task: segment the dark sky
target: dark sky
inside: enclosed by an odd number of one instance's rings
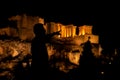
[[[92,8],[88,9],[85,9],[84,5],[83,7],[79,6],[82,4],[77,5],[79,4],[73,4],[75,3],[70,4],[69,2],[67,3],[58,3],[60,2],[55,3],[43,2],[30,0],[28,1],[5,1],[0,3],[1,5],[0,9],[1,11],[0,10],[1,16],[0,14],[0,19],[2,19],[2,20],[7,18],[13,15],[24,13],[26,13],[30,15],[36,15],[42,17],[46,18],[45,19],[45,21],[51,21],[60,22],[64,24],[73,24],[78,26],[84,24],[96,24],[96,18],[94,14],[93,15],[93,10]]]
[[[107,7],[107,8],[105,7],[101,8],[100,6],[98,7],[95,6],[98,4],[94,5],[91,4],[87,6],[84,6],[88,4],[86,4],[81,6],[81,3],[77,4],[62,3],[61,5],[59,2],[59,6],[57,3],[52,3],[52,4],[48,2],[38,2],[32,1],[28,0],[30,1],[14,1],[16,2],[7,1],[7,2],[5,1],[1,3],[0,4],[2,4],[2,6],[0,6],[0,13],[1,13],[0,17],[0,21],[3,22],[5,21],[5,19],[13,15],[24,13],[26,13],[30,15],[35,15],[40,16],[45,18],[45,21],[51,21],[60,22],[64,24],[73,24],[78,26],[82,25],[87,24],[93,25],[93,32],[94,34],[98,34],[100,37],[100,42],[104,44],[106,45],[104,46],[119,46],[120,43],[118,37],[120,33],[119,28],[119,21],[120,17],[119,15],[119,11],[114,9],[115,8]],[[92,5],[93,7],[90,6]],[[5,6],[6,5],[8,6]]]

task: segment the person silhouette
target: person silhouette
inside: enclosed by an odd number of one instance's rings
[[[81,80],[86,80],[88,78],[92,80],[96,80],[96,73],[95,60],[96,60],[94,55],[92,51],[92,45],[90,39],[90,38],[89,36],[87,42],[84,43],[83,52],[82,50],[82,55],[80,55],[80,61],[79,62],[80,66],[79,64],[80,72],[81,78],[80,76]]]
[[[32,61],[31,67],[32,69],[32,73],[31,71],[32,75],[31,76],[35,75],[36,76],[32,77],[32,80],[38,80],[42,79],[46,80],[48,78],[48,74],[49,70],[48,72],[49,68],[48,59],[48,54],[47,50],[46,43],[49,43],[50,42],[52,37],[55,35],[60,35],[60,31],[54,32],[50,34],[46,34],[46,32],[44,28],[43,24],[38,23],[34,25],[33,31],[35,35],[35,36],[32,41],[31,44]]]

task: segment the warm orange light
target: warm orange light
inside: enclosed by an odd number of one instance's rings
[[[82,29],[82,35],[85,35],[85,31],[86,30]]]
[[[80,53],[72,53],[70,52],[68,56],[69,56],[69,58],[70,62],[75,63],[73,64],[79,65]]]
[[[75,29],[75,27],[72,31],[72,37],[76,36],[75,35],[75,31],[76,33]]]
[[[57,36],[60,38],[60,35]]]

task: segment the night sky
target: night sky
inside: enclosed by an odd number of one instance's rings
[[[29,15],[35,16],[39,16],[44,18],[46,22],[52,21],[56,22],[60,22],[64,24],[73,24],[77,26],[84,25],[84,24],[93,25],[93,34],[98,34],[100,37],[100,43],[107,47],[118,47],[120,44],[119,33],[120,35],[119,26],[119,20],[120,16],[119,15],[119,11],[115,10],[116,9],[109,7],[111,8],[102,7],[104,8],[99,7],[98,9],[94,4],[92,8],[89,4],[87,8],[85,6],[81,6],[81,4],[78,5],[78,4],[75,5],[74,3],[72,4],[63,3],[58,5],[59,4],[53,3],[52,4],[48,2],[47,3],[47,4],[42,2],[28,1],[19,1],[13,2],[9,1],[5,2],[5,1],[0,4],[4,4],[4,5],[0,7],[1,12],[0,19],[0,23],[5,23],[6,19],[11,16],[14,15],[18,14],[27,13]],[[49,3],[49,6],[48,4]],[[6,5],[8,6],[5,6]]]

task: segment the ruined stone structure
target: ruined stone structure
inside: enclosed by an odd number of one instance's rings
[[[49,22],[45,24],[44,23],[44,19],[37,16],[28,16],[25,14],[21,15],[19,15],[13,16],[9,18],[9,21],[15,21],[17,25],[16,26],[18,29],[18,34],[21,40],[31,40],[34,36],[33,30],[33,26],[37,23],[41,23],[44,24],[44,29],[45,27],[46,31],[47,34],[61,30],[61,35],[59,36],[55,36],[58,37],[74,37],[76,34],[76,28],[77,26],[72,25],[74,24],[70,25],[64,25],[60,23],[50,22]]]
[[[67,57],[68,56],[70,61],[73,63],[78,64],[79,58],[80,58],[79,55],[81,55],[82,51],[82,46],[83,48],[84,44],[88,39],[89,36],[90,38],[90,40],[92,44],[93,48],[92,50],[95,56],[99,56],[101,52],[102,49],[99,43],[99,36],[97,35],[92,34],[92,30],[93,26],[89,25],[78,26],[78,27],[72,24],[66,25],[59,23],[52,22],[44,23],[44,19],[37,16],[29,16],[25,14],[21,15],[19,15],[13,16],[9,18],[9,21],[14,21],[16,25],[13,26],[17,28],[16,29],[14,28],[9,27],[1,29],[0,30],[0,34],[3,35],[1,34],[6,34],[10,36],[17,36],[22,40],[29,40],[33,39],[34,35],[33,31],[33,27],[36,23],[40,23],[44,24],[44,28],[46,29],[46,34],[47,34],[58,31],[62,30],[61,31],[61,35],[57,36],[54,37],[61,39],[59,40],[63,41],[61,42],[64,46],[64,43],[68,43],[67,44],[65,48],[70,48],[69,50],[71,51],[63,52],[63,54],[64,56],[64,53],[67,53]],[[56,51],[52,45],[48,45],[48,50],[49,56],[54,55],[55,52],[56,54]],[[78,33],[76,35],[76,29],[78,29]],[[68,45],[70,44],[75,44],[73,45]]]
[[[18,29],[18,31],[17,31],[20,38],[20,39],[24,40],[28,39],[26,40],[30,40],[34,37],[33,28],[34,24],[39,23],[41,23],[45,25],[44,26],[46,30],[46,32],[47,34],[61,30],[61,35],[55,37],[65,38],[68,37],[72,37],[72,38],[76,37],[75,39],[77,40],[74,42],[82,43],[86,42],[89,36],[92,38],[90,39],[92,43],[99,43],[99,37],[97,35],[93,35],[92,32],[92,30],[93,26],[86,25],[80,26],[79,26],[78,30],[79,28],[79,33],[80,34],[76,35],[76,30],[77,26],[75,26],[72,24],[68,25],[64,25],[60,23],[50,22],[49,22],[45,24],[44,24],[44,22],[44,19],[37,16],[28,16],[25,14],[21,15],[17,15],[9,18],[9,21],[16,21],[17,25],[16,26]]]
[[[48,23],[46,23],[46,31],[48,34],[54,32],[62,30],[61,31],[61,35],[57,36],[58,37],[63,37],[61,38],[66,37],[73,37],[77,34],[75,34],[76,30],[76,26],[72,25],[73,24],[69,25],[64,25],[60,23],[50,22]]]
[[[98,44],[99,42],[99,36],[97,35],[92,34],[92,30],[93,26],[89,25],[82,25],[84,26],[79,26],[78,30],[79,28],[79,36],[78,34],[76,41],[78,38],[79,42],[79,43],[83,43],[87,41],[89,36],[90,38],[91,43],[95,43]]]
[[[17,30],[14,28],[12,28],[8,26],[9,27],[1,28],[0,31],[0,36],[5,35],[13,37],[17,37],[18,35]]]
[[[13,16],[9,18],[9,21],[16,21],[17,25],[16,25],[18,29],[18,34],[20,38],[20,39],[24,40],[29,39],[31,40],[34,36],[33,29],[34,24],[39,23],[40,23],[44,24],[44,26],[46,30],[46,32],[47,34],[61,30],[61,35],[55,37],[64,38],[70,37],[75,40],[73,42],[79,45],[82,43],[86,42],[89,36],[90,38],[91,43],[93,43],[98,44],[99,42],[99,36],[97,35],[92,34],[92,30],[93,26],[89,25],[78,26],[79,32],[77,36],[76,34],[76,30],[77,26],[75,26],[72,24],[68,25],[64,25],[60,23],[50,22],[46,23],[46,24],[44,23],[44,19],[37,16],[29,16],[25,14],[21,15],[19,15]]]
[[[29,16],[25,14],[21,15],[19,15],[13,16],[9,18],[9,21],[16,21],[16,25],[17,23],[16,27],[18,28],[18,34],[20,39],[23,40],[31,40],[32,39],[34,35],[33,31],[33,27],[36,23],[40,23],[44,24],[44,19],[40,18],[37,16]]]

